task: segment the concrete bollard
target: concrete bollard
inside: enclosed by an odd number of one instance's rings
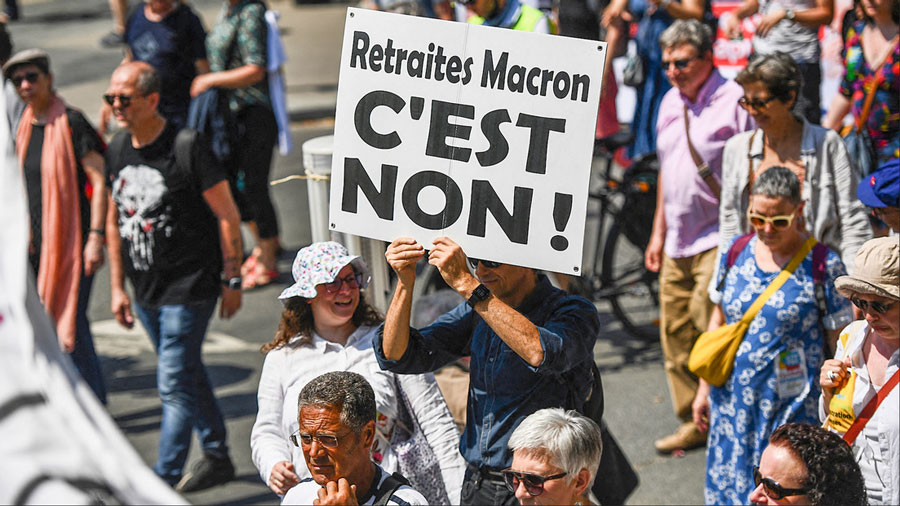
[[[334,140],[333,134],[314,138],[302,143],[302,154],[303,166],[306,172],[311,234],[313,242],[330,241],[331,237],[329,226],[329,200],[331,168]]]
[[[381,241],[366,239],[353,235],[342,233],[332,233],[330,229],[329,214],[330,180],[334,140],[333,134],[311,139],[303,143],[302,148],[303,165],[306,173],[312,242],[335,240],[342,243],[351,254],[363,256],[370,268],[372,279],[367,292],[370,304],[383,313],[387,310],[387,293],[390,282],[388,268],[384,256],[387,244]]]

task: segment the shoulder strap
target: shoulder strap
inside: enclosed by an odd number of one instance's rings
[[[174,150],[175,152],[176,165],[180,170],[193,175],[194,173],[194,152],[198,135],[198,131],[190,128],[184,128],[176,134]]]
[[[684,103],[683,112],[684,110],[685,136],[691,156],[700,176],[711,190],[717,200],[720,198],[721,188],[719,184],[715,179],[708,164],[704,161],[695,148],[690,138],[689,123],[689,109],[687,103]]]
[[[400,488],[405,485],[409,487],[409,481],[399,473],[395,472],[385,478],[381,485],[375,494],[375,498],[373,504],[375,506],[387,506],[391,496]]]
[[[895,35],[891,42],[888,52],[885,54],[880,63],[874,71],[874,80],[870,82],[862,110],[856,124],[858,132],[860,131],[867,121],[876,92],[881,83],[882,77],[881,69],[889,59],[900,39],[900,35]]]
[[[760,310],[771,296],[785,283],[817,242],[813,237],[809,237],[797,252],[788,264],[769,285],[765,291],[760,295],[756,299],[751,306],[740,319],[747,322],[752,321]]]
[[[814,283],[815,296],[818,309],[820,314],[820,318],[827,314],[827,303],[824,288],[828,247],[824,244],[818,243],[813,247],[812,262],[812,275]]]
[[[896,385],[900,379],[900,370],[897,370],[887,381],[877,393],[875,397],[870,400],[851,426],[844,435],[843,439],[851,446],[858,435],[882,402]]]
[[[735,263],[739,254],[743,251],[753,236],[753,233],[748,233],[737,238],[735,241],[730,247],[726,255],[726,269],[719,282],[716,289],[720,292],[724,285],[728,272]]]

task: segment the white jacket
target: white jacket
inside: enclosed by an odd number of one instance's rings
[[[294,337],[288,345],[271,351],[267,354],[259,382],[257,419],[252,429],[250,442],[252,458],[264,482],[268,484],[272,468],[277,462],[286,461],[293,463],[295,472],[301,480],[309,476],[301,448],[294,447],[288,437],[298,429],[297,402],[300,390],[315,377],[330,371],[351,371],[363,375],[372,386],[375,394],[377,411],[391,421],[397,418],[399,400],[395,386],[395,377],[408,397],[428,441],[439,461],[448,496],[452,504],[458,504],[465,467],[465,463],[458,449],[459,433],[432,374],[420,375],[397,375],[380,369],[375,358],[373,343],[376,327],[363,326],[350,335],[345,346],[330,342],[314,334],[310,344],[298,345],[299,337]],[[388,447],[380,464],[389,473],[397,470],[396,458]]]
[[[861,460],[868,459],[871,463],[871,458],[866,456],[869,451],[878,452],[880,459],[885,465],[879,466],[877,472],[883,484],[880,501],[875,501],[870,495],[869,502],[873,506],[877,504],[894,505],[900,504],[900,386],[894,388],[882,402],[854,442],[853,451],[867,481],[874,478],[872,466]],[[863,345],[870,325],[864,320],[851,322],[841,333],[848,334],[846,353],[841,339],[838,340],[835,358],[843,359],[845,355],[851,360],[852,368],[857,375],[853,396],[853,411],[858,414],[877,393],[877,389],[871,384],[863,355]],[[895,373],[900,365],[900,350],[895,350],[890,358],[885,371],[885,381]],[[819,400],[819,418],[824,422],[827,417],[823,394]],[[873,438],[877,436],[877,442],[867,439],[867,435]]]

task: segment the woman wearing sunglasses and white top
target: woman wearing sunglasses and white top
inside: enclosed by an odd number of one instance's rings
[[[369,271],[362,257],[350,255],[343,246],[335,242],[319,242],[299,250],[291,271],[296,282],[279,296],[285,306],[275,339],[261,348],[266,357],[259,383],[257,418],[251,433],[251,456],[262,478],[276,494],[283,495],[301,480],[310,476],[300,447],[291,444],[291,437],[298,429],[297,401],[300,390],[313,378],[330,371],[352,371],[363,375],[374,389],[377,409],[376,436],[371,457],[388,472],[399,471],[399,457],[390,444],[398,442],[397,431],[416,429],[398,420],[405,404],[400,391],[407,399],[440,468],[437,477],[425,462],[413,462],[417,475],[403,474],[433,503],[450,501],[458,504],[465,464],[458,450],[459,433],[432,375],[397,375],[381,370],[376,361],[372,344],[375,332],[382,319],[366,301],[361,291],[369,281]],[[414,448],[406,453],[406,459],[421,457],[423,450]],[[430,495],[416,479],[426,480],[431,486]]]
[[[751,231],[746,218],[748,191],[754,179],[774,165],[784,166],[792,170],[801,181],[801,198],[805,205],[802,211],[802,222],[806,231],[840,255],[848,267],[857,250],[872,234],[865,208],[856,195],[858,179],[851,167],[845,145],[837,133],[809,123],[794,112],[802,80],[799,67],[791,55],[781,52],[755,56],[735,79],[745,90],[739,104],[746,109],[758,125],[757,129],[738,134],[727,141],[723,154],[721,194],[719,212],[719,252],[727,248],[734,237]]]
[[[602,453],[602,447],[600,427],[592,420],[573,410],[564,411],[560,408],[546,408],[537,411],[524,419],[514,431],[509,440],[508,447],[514,453],[511,467],[502,472],[507,487],[522,505],[567,505],[600,504],[591,491]]]
[[[900,247],[897,237],[885,237],[866,242],[856,255],[854,276],[843,276],[834,281],[837,291],[850,299],[866,317],[848,325],[841,334],[834,359],[825,360],[819,379],[822,390],[820,415],[829,429],[852,441],[854,455],[862,471],[870,504],[900,504],[900,397],[896,384],[900,359],[900,256]],[[862,421],[866,405],[879,396],[885,396],[863,426]],[[861,429],[853,428],[858,418]]]
[[[837,338],[837,330],[853,319],[850,304],[834,290],[834,280],[847,272],[836,253],[819,249],[818,265],[825,269],[821,280],[824,308],[819,311],[813,272],[817,255],[799,217],[803,210],[797,176],[790,169],[774,165],[755,180],[746,217],[756,231],[754,236],[736,239],[732,264],[728,267],[729,245],[719,257],[720,278],[715,280],[720,303],[714,308],[708,331],[737,322],[794,258],[802,259],[787,279],[768,299],[750,323],[734,359],[733,371],[722,386],[712,386],[702,379],[693,404],[693,418],[699,429],[709,431],[705,498],[706,504],[747,504],[753,487],[752,466],[757,463],[773,429],[787,422],[817,424],[818,370],[826,355],[826,331],[830,342]]]

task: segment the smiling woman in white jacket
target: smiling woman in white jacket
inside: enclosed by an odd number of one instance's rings
[[[362,258],[349,255],[344,247],[334,241],[314,244],[301,250],[294,262],[292,272],[296,282],[281,294],[285,309],[274,340],[262,348],[267,353],[259,384],[257,418],[251,433],[252,458],[262,478],[276,494],[281,495],[309,475],[301,449],[292,445],[288,437],[298,429],[297,398],[302,387],[315,377],[329,371],[352,371],[363,375],[374,389],[378,414],[376,439],[371,457],[388,472],[399,471],[400,457],[391,445],[392,441],[403,440],[395,432],[415,429],[403,413],[408,404],[438,462],[446,496],[433,496],[430,500],[458,504],[465,464],[458,450],[459,435],[445,402],[432,375],[397,375],[380,369],[375,359],[372,341],[381,318],[365,301],[361,291],[370,276]],[[405,476],[412,481],[434,482],[435,476],[429,475],[423,461],[417,468],[423,476]],[[402,390],[408,402],[404,402],[398,388]],[[420,448],[412,453],[422,455]]]

